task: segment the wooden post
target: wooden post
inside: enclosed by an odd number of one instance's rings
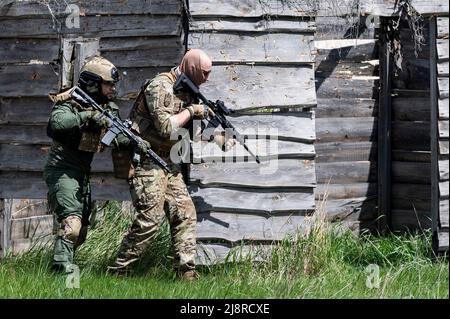
[[[73,67],[73,86],[78,82],[80,71],[84,64],[85,59],[92,56],[99,54],[99,39],[93,39],[91,40],[85,39],[76,43],[74,48],[75,52],[75,59]]]
[[[378,212],[379,216],[378,223],[378,230],[384,231],[390,228],[391,224],[391,135],[391,113],[392,115],[391,105],[392,65],[392,57],[389,48],[389,44],[386,38],[380,40],[380,77],[381,86],[379,96],[379,109],[378,132]],[[386,27],[387,19],[382,19],[382,28]]]
[[[433,251],[437,254],[439,247],[438,233],[439,217],[439,178],[438,155],[438,144],[439,140],[438,131],[438,96],[439,94],[437,86],[437,55],[436,40],[437,34],[436,27],[436,19],[434,16],[430,22],[430,93],[431,103],[430,126],[431,124],[430,132],[431,142],[430,140],[431,148],[431,206],[432,228],[432,241]]]
[[[0,257],[5,257],[11,246],[11,239],[10,235],[11,223],[11,217],[12,199],[0,199],[0,244],[1,252]]]

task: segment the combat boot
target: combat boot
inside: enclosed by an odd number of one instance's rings
[[[183,272],[181,275],[181,279],[182,281],[191,282],[195,281],[199,279],[199,274],[194,270],[190,270]]]
[[[118,277],[126,277],[130,275],[131,274],[131,270],[127,267],[112,266],[108,266],[106,272],[111,275],[114,275]]]

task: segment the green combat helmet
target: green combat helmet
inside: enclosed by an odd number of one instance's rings
[[[95,57],[88,58],[81,70],[79,78],[78,85],[81,89],[87,93],[98,103],[102,104],[108,102],[108,98],[102,95],[102,91],[101,86],[102,83],[117,83],[119,80],[119,73],[117,69],[111,62],[104,58],[99,56],[93,56]]]

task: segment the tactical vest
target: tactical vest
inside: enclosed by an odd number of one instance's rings
[[[176,80],[175,72],[173,70],[170,72],[160,74],[151,81],[146,81],[142,87],[134,105],[129,114],[129,118],[132,122],[131,128],[151,144],[153,150],[159,155],[166,157],[163,153],[170,152],[171,147],[179,141],[172,141],[166,138],[162,138],[155,128],[154,122],[145,97],[145,91],[150,83],[153,81],[168,81],[172,87]],[[182,109],[184,102],[174,94],[173,97],[173,107],[171,111],[171,115],[178,114]]]
[[[92,128],[86,125],[81,131],[81,136],[79,140],[78,145],[74,145],[78,150],[83,151],[95,153],[104,151],[105,146],[101,144],[101,140],[108,130],[105,128],[100,129],[96,128]],[[71,106],[75,109],[79,111],[83,111],[94,110],[91,108],[85,108],[70,98],[70,94],[73,89],[68,90],[56,95],[49,95],[50,100],[54,103],[70,102]],[[48,127],[47,128],[47,135],[56,141],[60,140],[59,136]]]

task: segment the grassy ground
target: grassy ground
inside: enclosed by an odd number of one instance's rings
[[[338,235],[323,226],[319,226],[308,235],[281,243],[264,262],[254,262],[250,260],[200,269],[201,279],[193,284],[177,281],[171,269],[170,239],[166,225],[159,235],[159,240],[136,268],[133,276],[120,278],[106,274],[104,269],[113,259],[123,234],[130,224],[130,218],[124,218],[112,204],[105,212],[103,221],[94,225],[87,241],[77,253],[76,262],[81,269],[80,288],[66,288],[67,276],[50,273],[51,251],[43,249],[35,249],[19,257],[3,259],[0,263],[0,297],[5,298],[449,298],[449,274],[448,259],[433,258],[429,234],[391,235],[384,237],[365,235],[356,237],[350,233]]]

